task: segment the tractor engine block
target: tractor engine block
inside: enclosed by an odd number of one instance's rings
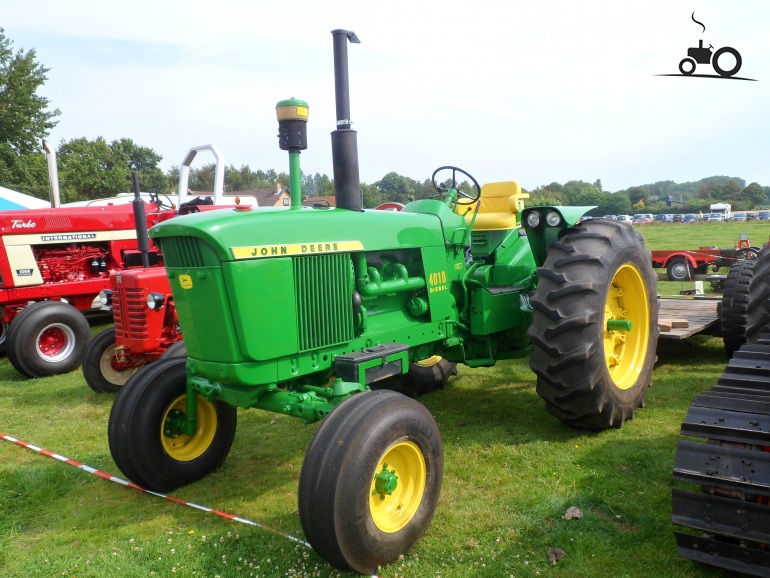
[[[35,258],[44,283],[57,283],[79,281],[108,276],[108,252],[98,246],[84,245],[69,245],[38,248],[34,249]]]

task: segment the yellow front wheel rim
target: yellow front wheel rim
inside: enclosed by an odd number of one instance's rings
[[[625,264],[618,269],[610,285],[605,305],[604,326],[604,352],[608,370],[616,387],[622,390],[630,389],[637,382],[646,359],[650,333],[650,315],[646,285],[639,269],[630,264]],[[610,330],[607,325],[610,320],[631,322],[631,330]]]
[[[425,488],[427,475],[426,463],[422,451],[414,442],[402,441],[391,446],[381,458],[375,471],[371,485],[369,502],[372,519],[379,530],[386,533],[395,533],[405,527],[415,515],[421,503]]]
[[[199,395],[197,397],[197,417],[196,430],[191,436],[180,432],[169,435],[169,429],[166,424],[173,419],[178,419],[179,415],[186,413],[186,393],[174,399],[165,412],[160,427],[160,432],[163,448],[171,458],[177,461],[190,461],[202,456],[211,445],[217,431],[217,415],[215,406]]]

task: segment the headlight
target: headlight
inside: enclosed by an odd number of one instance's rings
[[[152,292],[147,295],[146,302],[149,309],[154,310],[159,309],[163,306],[164,302],[164,295],[156,292]]]
[[[112,294],[110,290],[105,289],[100,291],[98,297],[103,306],[111,305],[112,298]]]
[[[546,215],[546,223],[550,226],[555,227],[560,225],[562,221],[560,214],[558,212],[551,210]]]
[[[540,223],[540,214],[537,210],[533,210],[527,214],[526,219],[527,226],[531,228],[536,228]]]

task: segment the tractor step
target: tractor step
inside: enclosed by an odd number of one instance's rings
[[[409,359],[408,355],[409,345],[392,343],[385,345],[379,345],[352,353],[336,356],[334,360],[336,377],[348,382],[367,384],[407,372],[409,367]]]

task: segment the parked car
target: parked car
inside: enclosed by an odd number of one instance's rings
[[[682,216],[682,222],[685,223],[691,223],[698,222],[699,219],[697,214],[686,214]]]
[[[604,215],[603,218],[608,219],[615,220],[616,218],[616,216],[614,215]]]
[[[672,223],[673,221],[673,215],[665,214],[657,214],[659,215],[655,215],[655,222],[658,223]]]
[[[770,211],[766,210],[762,210],[757,213],[757,219],[760,220],[770,220]]]
[[[731,217],[730,216],[730,221],[747,221],[747,215],[744,213],[733,213]]]
[[[704,222],[719,222],[724,221],[724,215],[721,213],[709,213],[704,215]]]
[[[652,222],[653,218],[652,214],[635,214],[632,220],[634,224],[644,224]]]
[[[632,223],[633,221],[632,217],[629,215],[617,215],[615,219],[615,220],[627,223]]]
[[[746,215],[746,219],[749,220],[753,220],[757,219],[757,214],[754,212],[747,212]]]
[[[683,217],[681,214],[676,214],[674,215],[673,216],[673,221],[676,222],[681,222]]]

